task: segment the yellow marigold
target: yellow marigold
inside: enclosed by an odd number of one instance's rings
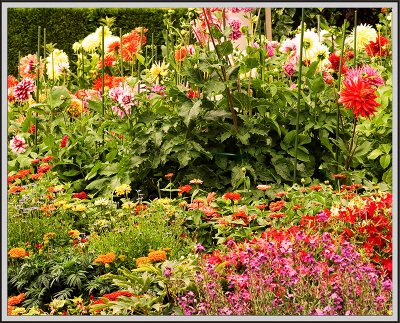
[[[24,248],[13,248],[9,250],[8,255],[12,258],[22,258],[26,256],[26,252]]]
[[[12,306],[20,304],[21,302],[25,300],[25,294],[23,293],[18,294],[20,295],[10,297],[7,302],[8,306]]]
[[[11,315],[18,315],[22,314],[26,312],[26,309],[22,307],[18,307],[14,308],[11,312]]]
[[[167,256],[165,251],[163,250],[156,250],[158,251],[153,251],[148,254],[148,258],[152,261],[150,262],[165,261],[167,258]]]
[[[139,267],[140,267],[146,264],[151,263],[151,261],[149,257],[141,257],[136,259],[136,266]]]
[[[130,185],[126,184],[124,184],[115,188],[116,195],[119,196],[127,194],[131,192],[131,188]]]
[[[83,104],[81,100],[76,98],[72,98],[70,106],[66,110],[69,115],[75,118],[79,117],[82,113],[84,110]]]
[[[71,229],[68,233],[68,235],[72,236],[74,238],[78,238],[80,234],[80,232],[78,230],[74,229],[72,231]]]
[[[116,255],[112,252],[110,252],[110,253],[102,255],[99,255],[94,261],[95,263],[108,264],[114,262],[116,259]]]

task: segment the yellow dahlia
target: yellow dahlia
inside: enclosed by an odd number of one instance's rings
[[[84,110],[83,104],[81,100],[76,98],[73,98],[71,101],[70,106],[67,108],[66,112],[71,116],[75,118],[79,117],[82,113]]]
[[[82,48],[87,52],[91,52],[95,51],[98,46],[99,46],[101,41],[96,33],[91,33],[93,34],[90,34],[82,40]]]
[[[67,54],[63,51],[58,49],[54,49],[54,50],[46,59],[46,72],[49,78],[57,80],[59,79],[60,75],[62,75],[64,71],[69,69],[69,60]]]

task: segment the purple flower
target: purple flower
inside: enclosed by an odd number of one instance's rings
[[[321,211],[317,216],[317,221],[319,222],[323,222],[327,221],[329,217],[327,213],[325,211]]]
[[[198,243],[197,245],[196,243],[195,249],[196,247],[196,252],[199,253],[204,252],[205,250],[204,246],[202,244]]]
[[[172,276],[172,269],[170,267],[166,267],[164,271],[164,276],[168,278]]]

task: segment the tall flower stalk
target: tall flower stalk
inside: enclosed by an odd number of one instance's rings
[[[38,63],[37,70],[37,82],[36,95],[36,99],[37,103],[39,103],[40,89],[40,42],[41,26],[39,26],[38,29],[38,42],[37,59]],[[37,139],[38,125],[38,115],[36,112],[35,125],[35,146],[38,153]]]

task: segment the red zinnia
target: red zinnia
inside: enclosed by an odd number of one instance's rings
[[[339,93],[340,95],[338,102],[342,103],[348,109],[352,109],[356,117],[360,115],[363,117],[370,118],[370,116],[376,112],[376,107],[381,105],[374,100],[377,98],[375,91],[371,86],[367,84],[360,78],[350,79],[344,81],[344,86],[343,90]]]
[[[231,192],[227,192],[229,193],[225,193],[223,196],[224,199],[228,200],[228,199],[232,201],[239,200],[241,199],[241,195],[239,193]]]
[[[47,156],[41,159],[42,162],[47,162],[51,160],[52,160],[53,157],[51,156]]]
[[[77,193],[75,193],[72,197],[72,198],[85,199],[87,199],[87,195],[86,192],[82,192],[84,191]]]
[[[194,90],[190,89],[188,95],[187,93],[187,97],[190,99],[197,98],[201,95],[200,94],[198,90],[196,91],[192,91]]]
[[[49,170],[53,167],[47,164],[43,164],[45,165],[40,166],[37,171],[37,173],[45,173],[49,171]]]
[[[187,184],[188,185],[186,185],[179,187],[179,191],[178,194],[189,193],[192,188],[192,186]]]

